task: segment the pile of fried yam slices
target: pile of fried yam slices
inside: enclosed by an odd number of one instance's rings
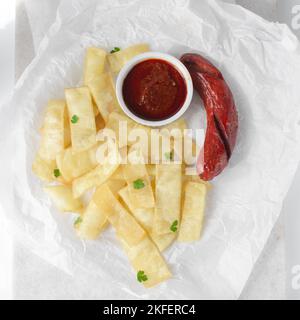
[[[117,237],[136,273],[136,279],[148,288],[158,284],[171,277],[171,273],[161,253],[176,240],[183,242],[190,242],[199,240],[202,228],[206,195],[210,185],[200,180],[198,175],[185,175],[185,164],[176,163],[173,159],[172,143],[169,151],[160,156],[170,161],[166,163],[146,164],[142,162],[125,164],[120,161],[109,161],[100,164],[97,160],[97,150],[101,144],[96,137],[107,127],[118,134],[120,121],[126,121],[129,135],[131,130],[138,128],[143,129],[150,136],[150,128],[141,126],[125,116],[118,104],[115,91],[114,78],[125,64],[136,55],[149,51],[149,45],[140,44],[121,50],[117,47],[109,53],[100,48],[87,48],[84,66],[83,87],[65,89],[65,100],[52,100],[48,103],[41,132],[40,145],[32,167],[34,174],[44,182],[44,189],[58,210],[77,214],[77,218],[74,222],[74,228],[81,239],[95,240],[110,224],[114,229]],[[126,149],[127,154],[134,153],[144,158],[143,151],[137,153],[136,146],[130,141],[119,147]],[[176,128],[182,131],[187,128],[184,120],[180,119],[168,126],[168,129]]]

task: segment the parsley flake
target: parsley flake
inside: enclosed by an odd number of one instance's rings
[[[117,52],[121,50],[119,47],[114,47],[114,49],[110,51],[111,54]]]
[[[178,220],[175,220],[170,227],[170,229],[172,232],[176,232],[178,228]]]
[[[137,272],[137,280],[140,282],[144,282],[148,280],[148,278],[144,271],[141,270]]]
[[[74,124],[78,122],[79,118],[77,115],[73,115],[71,119],[71,122]]]
[[[60,176],[61,174],[59,169],[54,169],[53,173],[56,178]]]
[[[74,222],[74,226],[76,226],[82,222],[82,218],[80,215]]]
[[[134,181],[133,184],[134,189],[141,189],[145,187],[145,184],[143,180],[142,179],[138,179]]]

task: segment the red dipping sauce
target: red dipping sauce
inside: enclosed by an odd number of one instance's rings
[[[185,80],[176,68],[166,61],[159,59],[150,59],[139,63],[132,68],[124,80],[122,90],[124,101],[130,111],[137,116],[145,120],[159,121],[169,118],[178,112],[184,104],[187,94],[187,86]]]

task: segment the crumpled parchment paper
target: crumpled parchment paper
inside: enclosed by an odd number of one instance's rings
[[[25,246],[54,265],[70,274],[82,267],[100,280],[103,290],[98,297],[105,299],[111,298],[188,299],[237,298],[241,291],[256,261],[280,212],[283,200],[293,177],[300,157],[299,103],[300,61],[298,41],[286,26],[270,23],[240,7],[213,0],[151,0],[115,0],[104,2],[93,0],[61,1],[55,22],[42,42],[36,57],[18,82],[12,100],[1,108],[0,127],[2,131],[0,142],[2,169],[0,173],[0,202],[7,215],[15,233]],[[174,275],[173,279],[152,289],[145,289],[135,280],[135,276],[114,235],[113,229],[107,231],[95,242],[83,242],[76,237],[72,227],[74,217],[58,213],[42,190],[42,184],[31,174],[31,167],[39,142],[38,130],[41,126],[46,103],[51,98],[64,98],[64,88],[81,84],[85,48],[92,45],[109,49],[114,46],[125,47],[138,42],[148,42],[153,50],[167,52],[179,57],[186,52],[199,52],[211,60],[220,68],[232,89],[239,113],[240,129],[237,146],[229,166],[213,183],[213,188],[209,195],[204,230],[201,241],[190,244],[175,243],[164,255]],[[186,116],[191,128],[204,128],[204,113],[199,99],[196,95]]]

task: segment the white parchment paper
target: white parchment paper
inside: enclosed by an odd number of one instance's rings
[[[59,5],[62,0],[24,0],[24,4],[25,6],[29,24],[31,29],[33,44],[36,53],[41,42],[47,33],[49,29],[55,20],[56,18],[57,9]]]
[[[59,7],[56,21],[42,42],[35,59],[18,82],[12,101],[3,107],[0,122],[2,132],[0,143],[2,169],[0,173],[0,201],[12,223],[15,232],[23,243],[40,256],[71,275],[78,268],[84,268],[97,277],[104,287],[98,297],[111,298],[187,299],[192,298],[237,298],[241,291],[280,211],[282,203],[296,169],[300,157],[299,112],[300,55],[297,40],[285,26],[267,22],[240,7],[211,0],[194,1],[190,0],[140,1],[116,0],[108,2],[74,0],[62,2]],[[73,217],[57,213],[41,188],[41,183],[31,174],[31,164],[38,146],[38,129],[42,122],[43,112],[48,99],[63,98],[63,88],[80,84],[82,76],[82,65],[85,47],[95,45],[109,49],[114,46],[124,47],[139,42],[149,42],[153,50],[166,52],[179,56],[186,52],[201,52],[220,68],[231,87],[236,100],[240,119],[240,131],[238,144],[229,167],[213,182],[214,187],[209,196],[204,232],[201,241],[189,245],[175,244],[165,253],[165,257],[174,275],[173,279],[155,288],[146,290],[135,281],[135,276],[111,229],[94,242],[83,242],[76,238],[72,228]],[[204,126],[200,100],[196,96],[186,116],[192,128],[199,128]]]

